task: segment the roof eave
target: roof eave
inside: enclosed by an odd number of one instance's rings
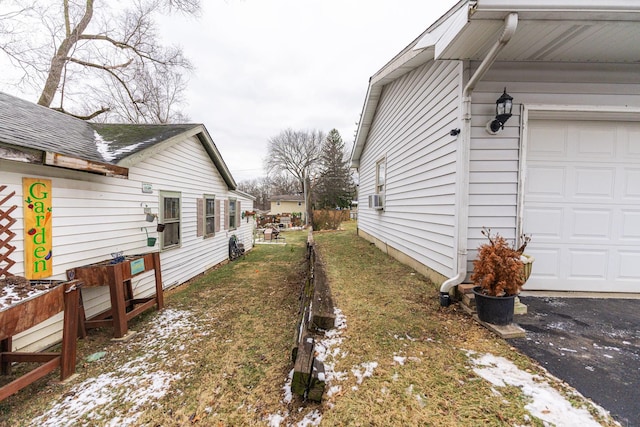
[[[233,190],[234,193],[240,196],[254,201],[258,198],[254,196],[245,192],[235,189],[237,190]]]
[[[359,169],[360,159],[377,107],[383,87],[388,83],[435,58],[436,43],[441,35],[431,37],[431,32],[443,27],[448,29],[450,21],[459,21],[461,16],[466,17],[477,2],[469,0],[461,0],[417,38],[370,78],[369,84],[359,122],[351,155],[351,167]]]
[[[123,178],[128,178],[128,168],[116,165],[88,160],[52,152],[45,152],[43,165],[52,166],[99,174],[112,177]]]
[[[237,184],[211,137],[205,127],[201,124],[200,130],[197,135],[202,144],[227,185],[229,190],[237,190]]]
[[[352,151],[351,158],[351,166],[355,168],[359,168],[359,160],[373,120],[382,91],[384,86],[419,66],[424,64],[434,59],[434,50],[431,46],[416,50],[412,49],[405,50],[403,54],[397,57],[369,79],[370,81],[357,130],[356,137]]]
[[[0,160],[5,160],[24,163],[56,167],[84,172],[99,174],[112,177],[123,178],[128,178],[128,169],[124,167],[106,163],[88,160],[55,152],[38,150],[4,143],[0,143]]]

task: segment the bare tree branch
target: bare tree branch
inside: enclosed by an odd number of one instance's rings
[[[109,105],[106,113],[96,117],[108,117],[118,120],[145,122],[161,122],[186,119],[176,110],[184,101],[182,94],[186,88],[185,74],[193,68],[179,48],[162,46],[158,40],[154,19],[157,13],[180,13],[198,14],[201,0],[138,0],[124,3],[124,8],[111,6],[110,2],[90,0],[0,0],[1,4],[9,3],[12,7],[0,12],[0,28],[0,55],[4,52],[17,72],[21,71],[20,83],[41,89],[39,104],[51,107],[54,102],[65,112],[82,108],[86,112],[76,112],[75,116],[88,117],[102,108],[98,105]]]
[[[90,120],[106,112],[110,111],[110,108],[106,107],[102,107],[101,109],[94,112],[88,115],[77,115],[69,112],[59,107],[53,107],[52,109],[83,120]]]
[[[125,68],[130,65],[133,61],[133,59],[121,64],[111,65],[110,66],[106,65],[102,65],[89,62],[80,60],[72,57],[68,57],[64,60],[88,67],[100,69],[107,71],[108,70],[113,70],[121,68]]]

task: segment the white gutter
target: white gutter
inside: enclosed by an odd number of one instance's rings
[[[471,137],[471,95],[477,84],[493,64],[501,50],[506,46],[515,32],[518,24],[518,13],[510,13],[505,19],[505,26],[500,37],[492,47],[464,88],[462,96],[462,116],[463,120],[462,139],[457,160],[459,167],[458,171],[461,181],[456,190],[456,196],[457,220],[456,224],[457,236],[457,274],[444,282],[440,289],[440,303],[444,306],[449,305],[449,290],[463,282],[467,274],[467,248],[469,205],[468,201],[469,193],[469,169]]]

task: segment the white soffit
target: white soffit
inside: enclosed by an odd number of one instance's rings
[[[518,29],[509,43],[499,55],[498,60],[519,61],[536,61],[626,63],[640,63],[640,22],[614,21],[556,21],[519,19]],[[459,59],[482,60],[502,27],[502,21],[480,20],[469,23],[454,41],[438,54],[438,59]]]
[[[640,2],[636,0],[612,0],[607,2],[588,0],[547,0],[529,1],[507,0],[480,0],[458,4],[456,11],[435,24],[416,44],[414,50],[431,46],[435,48],[435,59],[470,60],[482,60],[504,27],[504,17],[511,12],[518,13],[519,24],[516,33],[497,59],[512,61],[547,61],[570,62],[635,63],[640,62]]]
[[[469,12],[468,5],[464,4],[454,13],[441,23],[441,25],[436,25],[434,29],[426,33],[415,45],[413,49],[416,50],[428,47],[435,47],[436,49],[435,55],[438,56],[438,48],[449,44],[452,38],[456,36],[464,27],[467,24]]]

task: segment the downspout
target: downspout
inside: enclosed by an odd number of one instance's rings
[[[457,219],[456,227],[457,231],[457,274],[444,282],[440,289],[440,306],[448,306],[450,302],[449,290],[463,282],[467,274],[467,250],[469,203],[469,169],[471,136],[471,113],[472,93],[478,83],[494,63],[498,55],[510,40],[516,30],[518,22],[518,13],[510,13],[505,19],[505,26],[500,37],[490,50],[464,88],[462,95],[462,137],[460,149],[460,154],[458,159],[461,169],[460,175],[461,181],[456,193]]]

